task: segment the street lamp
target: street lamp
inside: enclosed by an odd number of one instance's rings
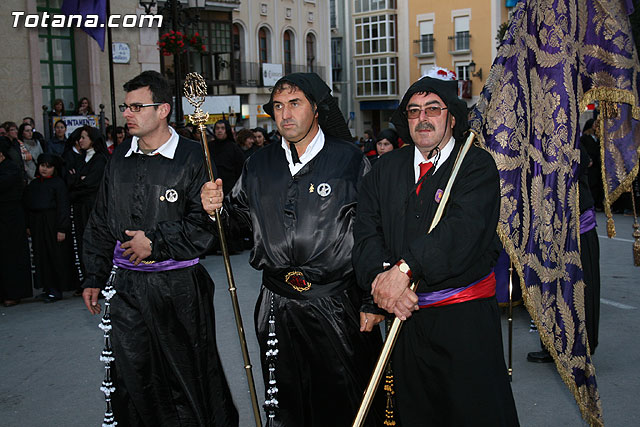
[[[475,72],[476,66],[475,62],[473,60],[468,64],[468,68],[471,73],[471,75],[474,77],[478,77],[481,81],[482,79],[482,68],[479,69],[478,72]]]
[[[156,12],[166,17],[165,21],[171,21],[171,26],[173,31],[177,31],[181,28],[183,29],[198,22],[199,18],[197,14],[192,14],[183,8],[180,0],[166,0],[161,8]],[[184,115],[182,105],[181,76],[181,57],[180,53],[173,53],[174,77],[174,90],[175,104],[174,108],[176,123],[176,127],[180,127],[184,126]],[[144,8],[146,13],[150,15],[151,9],[158,3],[154,0],[139,0],[139,5]],[[189,0],[188,9],[204,7],[204,0]]]
[[[145,13],[149,15],[151,11],[154,6],[156,6],[156,1],[154,0],[140,0],[139,3],[139,5],[145,9]]]

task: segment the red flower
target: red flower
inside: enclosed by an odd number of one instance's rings
[[[205,52],[206,51],[206,47],[203,43],[202,47],[202,51]]]
[[[439,70],[438,69],[437,74],[440,75],[446,76],[447,74],[447,72],[443,70]]]

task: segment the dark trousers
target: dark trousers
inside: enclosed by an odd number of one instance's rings
[[[263,287],[256,305],[255,317],[257,337],[260,345],[263,376],[267,389],[269,373],[266,358],[270,305],[273,298],[278,353],[275,372],[279,407],[276,411],[274,426],[298,427],[350,427],[356,415],[365,389],[381,349],[381,334],[378,328],[364,333],[359,331],[359,300],[353,287],[332,296],[310,300],[296,300],[278,295]],[[373,403],[366,426],[381,426],[384,403],[380,397]]]
[[[495,297],[439,307],[419,309],[403,326],[392,357],[396,383],[396,400],[400,422],[404,426],[422,426],[445,427],[464,426],[511,427],[519,425],[515,406],[504,360],[499,310]]]
[[[600,311],[600,283],[599,252],[599,243],[596,228],[580,235],[580,256],[584,274],[585,292],[585,316],[587,335],[589,343],[590,353],[593,354],[598,344],[599,317]]]
[[[238,417],[217,352],[213,307],[213,284],[203,266],[198,265],[168,272],[143,273],[119,269],[116,275],[115,286],[117,292],[112,300],[112,334],[115,362],[113,379],[116,389],[112,396],[114,414],[119,427],[130,426],[215,426],[238,427]]]

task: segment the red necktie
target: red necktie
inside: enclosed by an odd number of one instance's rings
[[[433,167],[433,163],[431,162],[423,162],[419,164],[420,168],[420,175],[418,181]],[[422,186],[422,182],[420,182],[420,183],[416,189],[416,196],[417,194],[418,196]]]

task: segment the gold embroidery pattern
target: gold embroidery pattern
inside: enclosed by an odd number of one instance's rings
[[[516,6],[508,29],[471,120],[471,127],[478,135],[478,140],[493,156],[501,176],[501,203],[498,233],[520,276],[524,302],[539,330],[541,339],[553,356],[559,373],[575,397],[583,417],[591,425],[603,426],[602,409],[586,335],[584,301],[584,283],[580,271],[578,186],[575,175],[580,159],[578,145],[580,112],[593,102],[599,102],[604,122],[600,129],[602,172],[605,185],[605,212],[611,217],[610,206],[624,191],[628,191],[639,169],[640,143],[639,66],[624,5],[614,0],[542,0]],[[573,354],[571,349],[577,343],[587,349],[586,354]],[[616,48],[608,49],[596,44],[597,40],[610,42]],[[635,145],[629,148],[628,135],[633,135]],[[592,72],[594,60],[603,66]],[[491,138],[489,147],[484,136]],[[611,73],[606,66],[617,70]]]

